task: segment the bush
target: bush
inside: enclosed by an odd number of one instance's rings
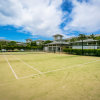
[[[15,52],[19,52],[19,50],[17,49],[12,50]]]
[[[83,55],[94,56],[100,56],[100,49],[94,49],[96,50],[92,49],[84,49],[83,51]],[[63,51],[69,54],[71,54],[82,55],[82,49],[72,49],[64,48]]]

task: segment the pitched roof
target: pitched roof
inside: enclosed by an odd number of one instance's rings
[[[90,42],[97,41],[99,40],[87,39],[82,41],[85,42]],[[80,40],[79,41],[75,41],[75,43],[79,42],[83,42]],[[73,43],[72,41],[71,43]]]
[[[63,37],[64,36],[60,34],[56,34],[52,36],[54,37],[59,36]]]
[[[46,44],[46,45],[53,44],[69,44],[69,42],[58,42],[54,41],[54,42]]]

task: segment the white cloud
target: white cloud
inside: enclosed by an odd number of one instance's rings
[[[59,28],[59,26],[62,21],[63,12],[62,12],[60,8],[59,8],[62,3],[62,0],[0,0],[0,25],[14,25],[16,27],[23,27],[23,31],[29,31],[31,34],[36,35],[47,36],[51,36],[56,33],[60,33],[62,32]]]
[[[72,31],[76,30],[77,32],[77,30],[82,32],[87,33],[95,32],[99,30],[100,30],[100,0],[90,0],[90,1],[86,3],[87,2],[83,2],[81,3],[76,0],[73,0],[73,3],[74,7],[71,14],[72,21],[68,24],[66,25],[64,29],[66,30],[70,30]]]
[[[5,37],[0,37],[0,39],[5,39]]]
[[[66,14],[69,14],[66,12],[67,13],[63,12],[60,8],[61,3],[62,5],[63,0],[0,0],[0,25],[3,26],[8,25],[12,25],[18,28],[23,26],[22,30],[18,30],[20,31],[24,31],[29,32],[34,36],[37,35],[35,36],[39,35],[47,37],[47,36],[51,36],[54,34],[58,34],[58,33],[62,34],[63,32],[59,27],[59,25],[65,20],[61,18]],[[66,35],[69,31],[69,33],[73,31],[78,31],[76,30],[86,33],[95,32],[99,30],[100,30],[100,0],[90,0],[88,3],[84,2],[81,3],[76,0],[71,0],[74,6],[73,10],[72,8],[72,14],[71,12],[70,16],[72,19],[72,21],[68,23],[67,24],[64,29],[67,33],[63,34],[65,37],[69,37]]]

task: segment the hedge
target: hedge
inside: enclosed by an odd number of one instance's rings
[[[92,49],[84,49],[83,51],[83,55],[94,56],[100,56],[100,49],[94,49],[96,50]],[[71,54],[82,55],[82,49],[72,49],[64,48],[63,51],[69,54]]]

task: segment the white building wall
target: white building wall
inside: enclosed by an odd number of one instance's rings
[[[97,46],[83,46],[83,49],[97,49]],[[72,46],[72,49],[82,49],[82,46]]]
[[[48,51],[48,47],[44,47],[44,51],[48,52],[46,51]]]

